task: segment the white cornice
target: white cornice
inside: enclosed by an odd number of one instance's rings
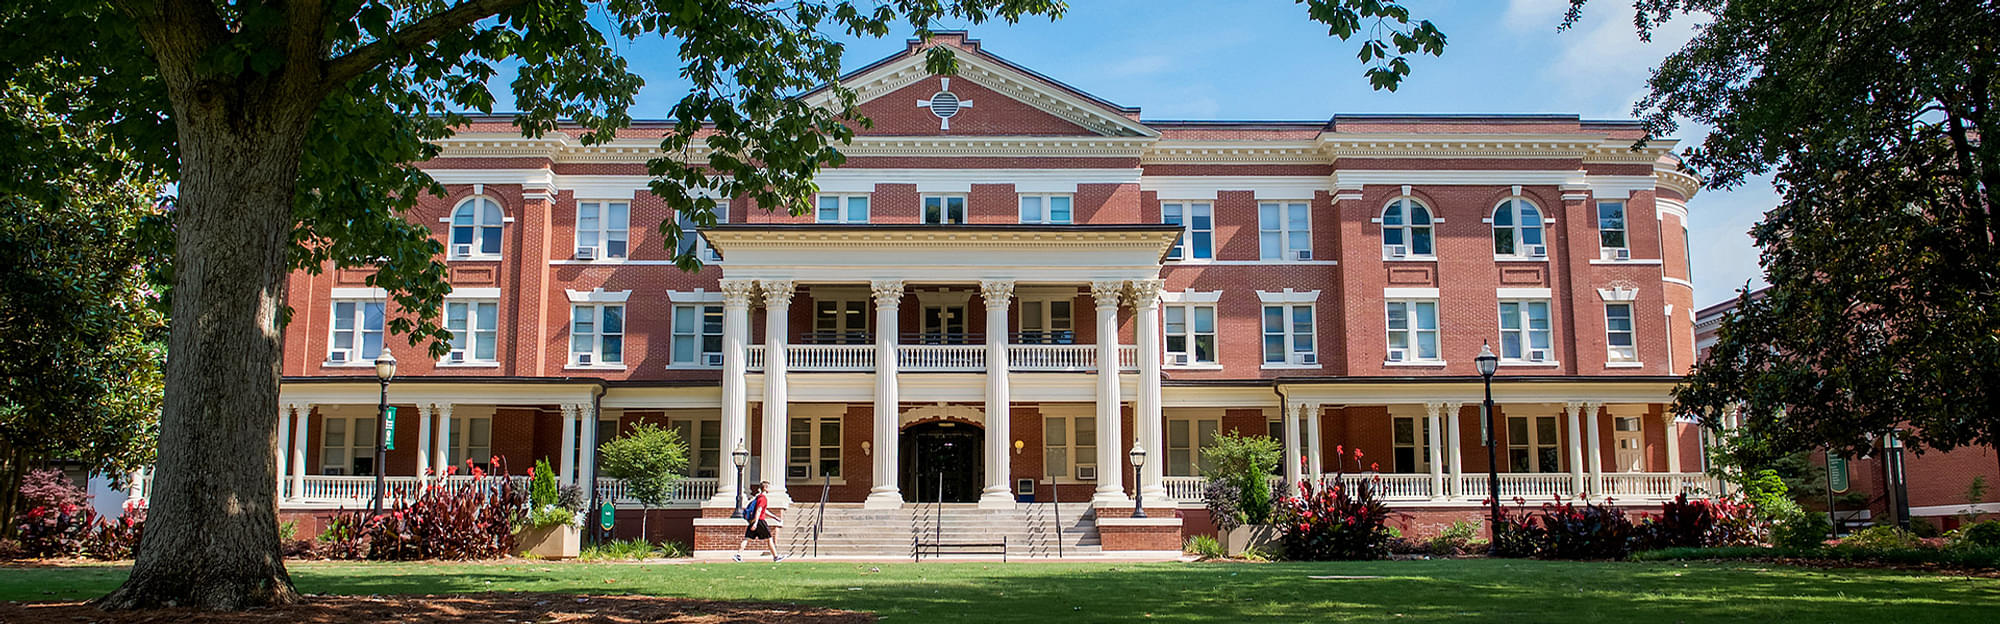
[[[1157,137],[1158,132],[1137,121],[1106,110],[1103,105],[1064,91],[1020,71],[989,60],[976,53],[962,50],[956,56],[958,74],[953,79],[969,80],[1003,95],[1103,135],[1133,137]],[[868,102],[934,76],[927,68],[925,54],[913,53],[845,81],[845,86],[855,93],[857,104]],[[823,90],[806,101],[827,108],[832,105],[831,90]]]
[[[1141,161],[1146,164],[1327,164],[1333,162],[1314,141],[1173,141],[1163,140],[1151,146]]]

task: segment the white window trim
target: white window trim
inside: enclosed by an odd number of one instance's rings
[[[838,434],[844,438],[847,433],[842,412],[822,412],[818,413],[796,413],[789,415],[785,433],[785,446],[786,450],[785,465],[787,483],[819,483],[823,477],[817,471],[822,460],[827,459],[821,452],[827,445],[821,435],[821,424],[833,422],[839,430]],[[792,421],[808,421],[808,476],[801,478],[791,477],[791,450],[795,448],[791,439]],[[844,485],[847,466],[844,455],[844,440],[836,440],[834,444],[833,457],[839,467],[838,473],[831,476],[830,481],[836,485]]]
[[[1051,420],[1061,420],[1065,429],[1065,444],[1059,446],[1065,449],[1068,457],[1067,469],[1063,475],[1048,475],[1048,467],[1047,450],[1055,446],[1048,443],[1045,428],[1043,438],[1043,454],[1041,470],[1044,473],[1042,483],[1055,485],[1096,483],[1096,481],[1079,480],[1075,478],[1076,468],[1083,466],[1097,467],[1099,480],[1107,478],[1103,471],[1103,467],[1097,465],[1096,453],[1080,454],[1076,451],[1079,447],[1076,423],[1079,419],[1087,419],[1095,422],[1096,415],[1080,411],[1052,413],[1052,410],[1044,409],[1044,423]],[[1094,434],[1087,448],[1096,449],[1097,441]]]
[[[1258,226],[1256,231],[1260,248],[1259,261],[1269,263],[1289,263],[1307,261],[1296,258],[1295,251],[1301,251],[1290,247],[1291,232],[1287,212],[1292,205],[1305,205],[1306,222],[1304,231],[1307,239],[1306,247],[1302,250],[1316,257],[1313,233],[1312,201],[1308,199],[1259,199],[1258,204]],[[1280,246],[1278,258],[1267,258],[1262,256],[1261,237],[1267,230],[1278,233]],[[1267,229],[1262,219],[1262,209],[1267,204],[1275,204],[1278,208],[1278,221],[1276,229]]]
[[[587,247],[580,242],[585,231],[581,228],[583,206],[587,204],[595,204],[598,210],[596,236],[596,243],[588,247],[596,250],[595,259],[588,262],[611,263],[618,263],[628,259],[631,254],[631,201],[627,199],[580,199],[576,204],[576,226],[574,234],[573,259],[575,250]],[[608,235],[615,231],[608,227],[609,205],[618,204],[625,206],[626,220],[626,227],[623,231],[625,235],[626,249],[624,254],[615,258],[608,255]]]
[[[709,365],[704,363],[708,352],[700,349],[701,344],[706,341],[707,335],[702,329],[707,307],[718,307],[722,305],[719,295],[714,302],[684,303],[673,303],[670,311],[669,344],[668,365],[676,369],[721,369],[721,365]],[[688,362],[680,361],[675,359],[674,341],[681,339],[685,336],[696,342],[695,360]],[[692,308],[695,313],[694,331],[689,334],[679,333],[681,328],[677,323],[681,308]]]
[[[1384,230],[1397,229],[1403,232],[1404,245],[1410,251],[1402,257],[1392,257],[1383,236],[1378,236],[1377,241],[1381,248],[1381,254],[1384,261],[1395,262],[1417,261],[1432,262],[1436,261],[1437,242],[1437,226],[1443,223],[1444,219],[1438,216],[1435,210],[1419,199],[1409,195],[1409,186],[1405,185],[1403,189],[1404,194],[1385,203],[1371,222],[1380,226]],[[1430,225],[1415,225],[1407,208],[1402,216],[1403,225],[1385,225],[1387,211],[1400,202],[1408,202],[1423,208],[1430,217]],[[1431,231],[1431,254],[1418,254],[1414,252],[1414,234],[1416,228],[1425,228]]]
[[[1256,290],[1260,303],[1268,305],[1281,304],[1315,304],[1321,291],[1317,290],[1303,291],[1298,291],[1288,287],[1281,291],[1266,291]]]
[[[1166,225],[1166,205],[1182,205],[1182,222],[1178,224],[1182,232],[1180,238],[1181,257],[1168,257],[1171,262],[1202,264],[1216,260],[1215,221],[1214,200],[1181,199],[1181,200],[1161,200],[1161,223]],[[1210,226],[1206,231],[1210,237],[1209,258],[1195,258],[1193,251],[1195,229],[1193,228],[1192,207],[1198,205],[1208,206]]]
[[[336,288],[335,296],[331,297],[327,305],[329,310],[328,337],[326,355],[320,366],[331,368],[358,367],[373,367],[373,358],[365,357],[364,349],[365,307],[369,304],[383,305],[383,327],[377,331],[382,334],[383,348],[387,347],[388,336],[387,328],[388,320],[387,305],[383,298],[347,297],[339,296],[342,289]],[[334,351],[335,337],[339,332],[336,314],[340,303],[354,303],[355,307],[354,327],[350,330],[354,335],[349,355],[345,362],[333,362],[331,355]],[[348,290],[377,290],[375,289],[344,289]]]
[[[1519,187],[1515,187],[1515,194],[1496,202],[1483,222],[1489,225],[1488,247],[1493,246],[1492,234],[1502,227],[1512,230],[1516,248],[1512,254],[1504,254],[1494,250],[1495,261],[1513,261],[1548,262],[1555,255],[1556,247],[1551,241],[1550,233],[1557,221],[1537,203],[1519,194]],[[1539,216],[1540,223],[1536,228],[1542,231],[1543,246],[1546,252],[1542,257],[1535,257],[1528,254],[1522,233],[1526,226],[1522,225],[1518,209],[1513,216],[1514,225],[1508,226],[1495,226],[1494,216],[1503,206],[1511,202],[1521,202],[1533,208]]]
[[[1606,355],[1606,368],[1636,367],[1641,364],[1638,351],[1639,345],[1637,338],[1637,306],[1629,301],[1608,301],[1603,304],[1603,313],[1605,321]],[[1610,326],[1611,318],[1609,314],[1613,306],[1624,306],[1626,311],[1626,319],[1630,329],[1625,331],[1631,344],[1632,355],[1630,359],[1619,359],[1613,357],[1613,348],[1611,342],[1613,331]]]
[[[1017,197],[1017,218],[1021,224],[1067,225],[1074,223],[1075,215],[1075,204],[1074,195],[1069,193],[1019,193]],[[1020,214],[1019,200],[1033,197],[1041,199],[1042,203],[1042,219],[1034,221],[1029,221]],[[1070,219],[1058,221],[1051,218],[1050,204],[1052,198],[1061,198],[1069,200]]]
[[[450,435],[457,437],[457,441],[447,440],[447,466],[464,466],[468,460],[475,464],[490,463],[493,457],[492,448],[493,441],[492,416],[452,416]],[[486,457],[477,459],[471,456],[469,443],[472,431],[472,424],[476,421],[485,421],[488,439]]]
[[[1562,426],[1559,420],[1552,415],[1529,415],[1507,416],[1508,435],[1505,464],[1512,470],[1511,453],[1517,447],[1528,450],[1529,467],[1527,471],[1513,474],[1562,474],[1562,464],[1563,458],[1560,452],[1563,446],[1562,433]],[[1541,419],[1553,420],[1558,438],[1553,444],[1541,444],[1537,438],[1537,426],[1541,423]],[[1545,470],[1540,466],[1541,450],[1546,448],[1558,450],[1556,465]],[[1511,424],[1516,418],[1527,421],[1526,441],[1516,441],[1512,435]],[[1516,442],[1526,442],[1521,445]]]
[[[627,302],[631,294],[631,290],[607,291],[602,288],[596,288],[590,291],[566,290],[568,300],[572,303],[613,303],[622,304]]]
[[[700,233],[698,226],[693,233],[696,237],[695,246],[697,257],[707,264],[719,264],[724,261],[717,251],[710,245],[705,236]],[[728,223],[729,209],[729,201],[716,198],[713,213],[717,225],[722,225]]]
[[[1317,308],[1311,299],[1278,302],[1265,301],[1258,311],[1260,325],[1259,342],[1259,356],[1262,369],[1292,369],[1307,370],[1324,368],[1322,363],[1304,364],[1299,361],[1299,355],[1304,352],[1298,351],[1295,343],[1297,336],[1292,330],[1294,307],[1303,306],[1310,308],[1308,317],[1311,321],[1313,352],[1317,360],[1318,351],[1322,344],[1317,334],[1318,327]],[[1285,360],[1281,362],[1268,362],[1268,353],[1264,353],[1263,336],[1271,332],[1263,324],[1267,319],[1265,307],[1280,306],[1284,311],[1284,324]],[[1259,290],[1260,299],[1268,293]],[[1316,298],[1318,291],[1309,291]],[[1284,294],[1292,294],[1288,287]]]
[[[453,363],[449,354],[461,352],[454,348],[434,364],[441,368],[495,368],[499,366],[498,355],[499,339],[500,311],[498,298],[454,297],[447,295],[445,306],[463,304],[468,306],[466,320],[468,331],[472,334],[462,361]],[[493,359],[476,359],[477,338],[480,333],[490,333],[494,336],[495,347]],[[495,312],[494,316],[495,328],[477,328],[477,306],[493,304]],[[449,314],[447,310],[444,320],[448,326]],[[497,293],[498,289],[491,289]]]
[[[1201,456],[1206,447],[1201,442],[1201,424],[1206,423],[1214,423],[1217,436],[1223,433],[1221,417],[1203,417],[1187,416],[1181,417],[1167,416],[1162,419],[1166,422],[1161,431],[1161,441],[1167,452],[1161,454],[1161,462],[1170,462],[1170,452],[1176,449],[1172,445],[1172,428],[1174,422],[1186,422],[1189,429],[1189,449],[1191,456],[1190,462],[1193,474],[1187,475],[1173,475],[1171,463],[1162,463],[1162,469],[1169,476],[1200,476]]]
[[[1552,299],[1552,288],[1537,288],[1503,287],[1496,289],[1496,297],[1503,300],[1516,299]]]
[[[374,446],[372,442],[366,445],[357,444],[355,433],[365,428],[357,425],[363,421],[369,421],[365,429],[373,431],[379,437],[382,425],[375,414],[356,415],[338,414],[322,414],[321,437],[319,444],[320,460],[317,474],[326,475],[329,467],[341,469],[340,476],[367,476],[354,474],[352,458],[363,456],[359,451],[367,451],[366,455],[372,458]],[[333,454],[327,451],[333,447],[327,444],[325,437],[326,422],[343,421],[343,445],[339,447],[349,459],[348,465],[336,465],[327,463]],[[381,472],[381,466],[373,466],[373,472]]]
[[[1429,420],[1428,416],[1404,415],[1391,415],[1391,449],[1390,460],[1392,474],[1421,474],[1429,471]],[[1412,448],[1413,464],[1409,472],[1400,472],[1400,467],[1395,466],[1395,451],[1402,448]],[[1397,421],[1408,420],[1412,422],[1412,443],[1408,445],[1401,444],[1395,440]]]
[[[729,466],[730,459],[720,436],[721,419],[719,413],[712,416],[702,415],[679,415],[669,413],[667,420],[667,428],[675,428],[682,422],[690,423],[688,430],[689,434],[682,440],[686,447],[688,458],[687,470],[691,475],[698,474],[701,469],[700,462],[701,443],[700,436],[703,422],[716,423],[718,434],[716,452],[716,472],[719,477],[725,466]]]
[[[1391,342],[1390,338],[1399,332],[1405,335],[1409,358],[1399,361],[1385,358],[1384,364],[1392,366],[1437,366],[1443,364],[1442,313],[1440,302],[1434,297],[1401,297],[1385,298],[1384,304],[1385,320],[1385,350]],[[1420,330],[1415,306],[1421,303],[1433,304],[1439,327],[1431,330]],[[1407,306],[1406,315],[1407,327],[1400,330],[1388,327],[1387,308],[1395,303]],[[1434,334],[1438,350],[1436,357],[1429,359],[1423,359],[1417,346],[1420,333],[1425,331]]]
[[[822,224],[863,224],[871,222],[874,215],[871,193],[821,193],[815,197],[814,211],[815,223]],[[837,198],[839,203],[839,219],[832,221],[821,221],[819,215],[819,204],[829,197]],[[848,209],[849,200],[854,198],[861,198],[867,206],[868,217],[860,221],[851,220]]]
[[[1599,234],[1598,239],[1600,252],[1599,259],[1604,259],[1604,252],[1621,249],[1626,250],[1629,255],[1631,250],[1630,203],[1624,198],[1599,198],[1592,202],[1592,206],[1595,225],[1594,231]],[[1602,206],[1607,203],[1616,203],[1621,205],[1621,228],[1617,230],[1623,234],[1625,245],[1617,247],[1607,247],[1602,244],[1602,234],[1606,231],[1602,227]],[[1614,262],[1630,262],[1629,256],[1628,260],[1610,260]]]
[[[474,194],[456,202],[448,213],[438,220],[445,225],[446,260],[451,261],[496,261],[502,259],[504,252],[506,225],[515,222],[514,217],[508,215],[501,203],[495,198],[483,195],[483,185],[475,185]],[[452,243],[452,230],[454,217],[467,203],[482,199],[492,204],[501,216],[500,230],[502,253],[489,254],[478,252],[483,242],[481,231],[485,226],[479,225],[479,215],[474,214],[474,233],[470,244],[473,251],[468,254],[457,254]]]
[[[698,288],[691,291],[668,290],[669,301],[676,304],[689,303],[710,303],[719,304],[724,301],[724,295],[719,291],[710,292],[703,288]]]
[[[969,218],[969,194],[957,193],[926,193],[920,195],[919,208],[920,223],[928,225],[963,225],[971,222]],[[949,199],[958,199],[960,203],[960,220],[955,223],[949,222]],[[939,201],[940,207],[940,221],[935,223],[928,220],[929,202],[934,199]]]
[[[577,302],[573,300],[566,330],[570,334],[566,346],[567,356],[565,369],[586,370],[626,370],[625,351],[621,348],[621,361],[614,363],[604,363],[602,356],[602,337],[606,335],[602,328],[603,320],[602,309],[606,307],[625,307],[622,299],[615,302]],[[576,315],[579,307],[588,307],[596,317],[593,321],[593,346],[591,352],[593,363],[588,365],[577,364],[577,353],[574,344]],[[629,336],[629,331],[622,329],[616,336],[624,337]],[[625,325],[629,325],[629,317],[621,316]]]
[[[1548,307],[1549,328],[1546,330],[1549,336],[1549,360],[1511,359],[1506,357],[1504,347],[1498,351],[1501,355],[1498,365],[1504,366],[1545,367],[1559,366],[1559,359],[1555,357],[1558,343],[1554,340],[1557,322],[1557,310],[1553,300],[1546,296],[1547,289],[1500,289],[1503,290],[1528,291],[1541,290],[1545,295],[1541,297],[1511,297],[1503,294],[1495,304],[1496,318],[1496,329],[1499,342],[1504,343],[1505,329],[1504,319],[1499,318],[1501,304],[1510,303],[1522,304],[1519,331],[1522,335],[1522,350],[1524,355],[1532,350],[1532,331],[1526,311],[1526,304],[1541,303]]]
[[[1179,370],[1221,370],[1220,358],[1223,345],[1220,339],[1220,311],[1216,303],[1221,292],[1217,291],[1214,298],[1201,297],[1190,300],[1168,300],[1162,304],[1160,326],[1162,330],[1163,368]],[[1215,336],[1215,361],[1203,362],[1197,359],[1195,347],[1196,338],[1204,334],[1194,331],[1195,324],[1194,317],[1196,308],[1210,308],[1216,324],[1215,330],[1206,334]],[[1167,337],[1166,308],[1182,308],[1187,331],[1185,335],[1187,351],[1177,352],[1166,349]],[[1176,353],[1185,353],[1188,358],[1188,364],[1173,364]]]

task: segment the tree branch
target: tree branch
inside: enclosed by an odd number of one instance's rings
[[[530,0],[466,0],[450,8],[417,21],[376,41],[327,62],[325,75],[327,85],[340,85],[397,55],[410,52],[450,31],[469,25],[508,9],[527,3]]]

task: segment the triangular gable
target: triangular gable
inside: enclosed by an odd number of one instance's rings
[[[1038,74],[981,50],[976,40],[965,39],[963,32],[937,33],[929,42],[911,41],[907,50],[845,75],[840,82],[856,93],[859,110],[876,122],[876,127],[858,131],[868,135],[1020,135],[1053,136],[1076,134],[1105,136],[1158,137],[1158,132],[1137,121],[1138,109],[1121,107]],[[925,51],[939,45],[955,47],[958,75],[948,77],[934,75],[926,68]],[[830,91],[826,87],[806,94],[808,101],[827,104]]]

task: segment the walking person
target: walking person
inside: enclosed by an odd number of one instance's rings
[[[774,563],[785,558],[777,550],[774,534],[776,529],[782,526],[782,518],[770,510],[765,492],[769,489],[770,484],[766,481],[751,486],[752,500],[741,513],[747,523],[745,534],[734,557],[734,561],[743,561],[743,552],[751,540],[764,540]]]

